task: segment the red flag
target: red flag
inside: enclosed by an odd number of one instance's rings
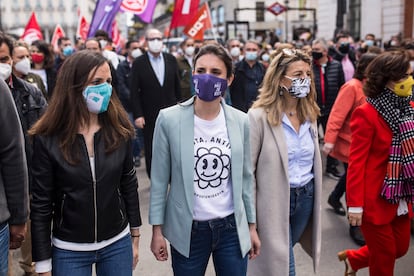
[[[187,25],[183,31],[183,33],[197,40],[203,40],[204,36],[204,31],[213,27],[212,26],[210,11],[207,3],[206,1],[202,7],[201,7],[196,16],[192,18],[191,22]]]
[[[62,37],[65,37],[65,35],[64,31],[59,24],[57,24],[54,31],[53,36],[52,34],[51,44],[56,52],[58,52],[59,51],[58,46],[58,39]]]
[[[30,45],[33,41],[43,39],[43,34],[42,36],[41,30],[38,23],[34,12],[32,12],[31,16],[26,26],[23,34],[21,37],[24,41]]]
[[[79,37],[85,40],[87,39],[87,37],[89,29],[89,24],[86,20],[86,19],[83,15],[79,17],[79,20],[77,29],[76,33],[76,37]]]
[[[173,12],[171,21],[170,28],[171,29],[181,26],[185,26],[190,23],[197,11],[199,3],[199,0],[176,0]]]
[[[111,35],[112,39],[112,44],[118,52],[119,48],[120,50],[121,45],[121,41],[120,32],[117,25],[117,21],[115,19],[112,24],[112,33]]]

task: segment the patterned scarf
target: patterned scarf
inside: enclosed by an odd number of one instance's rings
[[[399,203],[399,201],[404,199],[409,202],[414,202],[414,110],[410,103],[413,97],[400,97],[386,87],[383,92],[377,98],[367,98],[367,100],[379,113],[391,128],[393,133],[386,175],[384,181],[381,193],[381,196],[393,204]]]

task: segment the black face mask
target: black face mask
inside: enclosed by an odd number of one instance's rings
[[[323,53],[322,52],[318,52],[312,51],[312,56],[314,60],[318,60],[323,57]]]
[[[346,44],[341,44],[338,49],[340,53],[341,52],[342,54],[346,54],[348,53],[350,49],[350,45],[348,43]]]

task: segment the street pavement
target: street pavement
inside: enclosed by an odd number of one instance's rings
[[[344,264],[339,262],[337,258],[337,252],[347,248],[359,248],[349,236],[347,221],[344,216],[339,216],[335,214],[326,202],[329,194],[335,186],[336,181],[324,176],[322,203],[322,249],[319,269],[315,274],[313,271],[312,260],[302,249],[299,244],[295,246],[296,271],[296,276],[309,276],[314,275],[327,276],[344,275]],[[139,183],[139,189],[141,213],[143,224],[141,228],[140,251],[140,256],[138,265],[133,274],[135,276],[166,276],[173,275],[170,260],[163,262],[156,261],[150,250],[151,232],[151,227],[148,223],[149,191],[150,184],[145,169],[145,163],[142,159],[142,166],[136,169]],[[412,239],[410,248],[408,253],[397,261],[395,271],[395,276],[414,276],[414,242]],[[215,275],[211,261],[207,269],[206,276],[211,276]],[[363,269],[358,272],[358,276],[369,276],[368,269]],[[20,269],[14,266],[14,275],[22,275]],[[20,257],[18,249],[14,254],[16,258]]]

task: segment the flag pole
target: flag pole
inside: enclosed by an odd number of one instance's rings
[[[217,36],[216,33],[216,27],[212,26],[212,31],[214,40],[217,42],[218,42]],[[209,7],[209,3],[207,2],[204,3],[208,6],[207,7],[208,15],[211,20],[210,8]]]

